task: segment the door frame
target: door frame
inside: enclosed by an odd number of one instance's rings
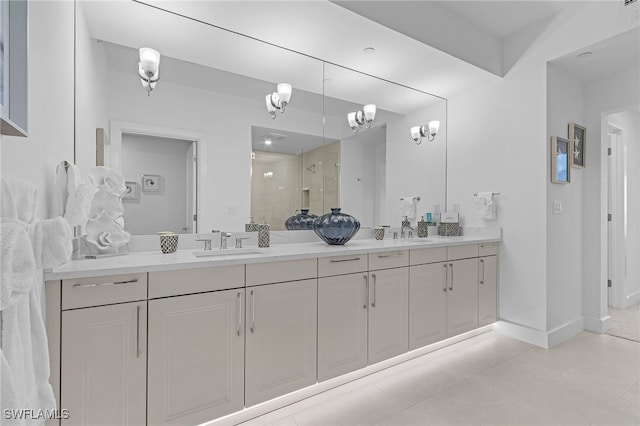
[[[105,156],[105,165],[112,168],[121,169],[122,140],[123,134],[133,134],[191,141],[195,144],[196,183],[193,185],[195,200],[195,214],[198,219],[201,218],[201,207],[202,203],[199,202],[205,186],[207,171],[202,159],[206,157],[206,146],[204,134],[187,130],[152,125],[141,123],[112,120],[110,122],[110,144],[104,149],[110,154]],[[192,233],[197,233],[198,229],[197,222],[194,222],[194,228]]]

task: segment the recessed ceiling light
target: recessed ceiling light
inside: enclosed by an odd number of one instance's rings
[[[272,140],[270,139],[265,139],[264,141],[265,145],[270,145],[272,144]]]
[[[585,59],[591,57],[593,53],[589,51],[578,54],[577,57],[579,59]]]
[[[366,54],[373,54],[375,52],[375,48],[371,47],[367,47],[363,49],[363,53]]]

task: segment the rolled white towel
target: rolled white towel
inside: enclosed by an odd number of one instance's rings
[[[412,221],[416,219],[417,201],[417,197],[403,197],[400,204],[401,216],[406,216],[409,221]]]
[[[72,254],[72,240],[73,238],[72,229],[68,222],[61,217],[39,221],[30,226],[32,244],[37,268],[51,268],[69,262]]]
[[[104,253],[115,252],[121,246],[127,243],[130,239],[131,235],[123,229],[121,225],[108,215],[107,211],[103,211],[98,217],[89,219],[87,226],[87,241],[93,245],[97,249],[99,253]]]
[[[0,311],[14,305],[31,290],[34,282],[36,267],[33,251],[26,225],[16,220],[7,219],[3,219],[0,225],[1,232],[0,243]]]
[[[477,209],[477,216],[482,219],[486,221],[490,221],[495,220],[496,216],[495,204],[492,192],[478,192],[476,196],[475,201]]]
[[[31,183],[21,179],[15,178],[11,178],[1,177],[1,183],[0,206],[0,218],[18,219],[26,223],[30,223],[34,217],[37,187]]]

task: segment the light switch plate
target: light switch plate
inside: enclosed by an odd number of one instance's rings
[[[563,211],[562,202],[558,200],[554,200],[553,203],[553,213],[555,214],[559,214],[563,213]]]

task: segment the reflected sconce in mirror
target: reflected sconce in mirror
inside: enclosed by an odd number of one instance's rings
[[[277,91],[266,95],[266,102],[267,110],[273,119],[277,118],[276,117],[276,111],[280,111],[280,113],[284,113],[286,105],[289,103],[291,97],[292,89],[292,85],[285,83],[281,83],[277,85]]]
[[[159,79],[159,68],[160,56],[159,52],[153,49],[144,47],[139,49],[139,54],[140,58],[139,65],[139,74],[143,86],[147,91],[149,96],[150,92],[154,89]]]
[[[363,109],[355,112],[351,112],[347,114],[348,123],[350,127],[356,135],[360,131],[361,127],[368,129],[370,128],[375,117],[376,111],[376,104],[368,104],[363,106]]]
[[[432,142],[435,138],[437,134],[439,129],[440,123],[439,121],[431,121],[426,125],[417,126],[411,128],[411,135],[414,141],[417,145],[421,144],[422,138],[426,137],[429,142]]]

